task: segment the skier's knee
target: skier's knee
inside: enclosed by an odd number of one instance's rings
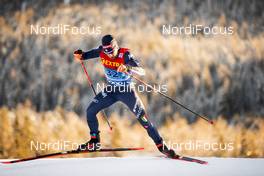
[[[86,110],[87,115],[88,119],[86,120],[89,120],[89,117],[93,117],[96,116],[97,113],[92,106],[88,106]]]

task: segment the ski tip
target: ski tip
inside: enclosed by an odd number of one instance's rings
[[[208,162],[206,161],[200,161],[199,163],[201,164],[208,165]]]
[[[208,165],[208,162],[206,161],[198,160],[200,161],[196,161],[201,164]]]
[[[10,161],[4,161],[0,162],[2,164],[12,164],[12,162]]]

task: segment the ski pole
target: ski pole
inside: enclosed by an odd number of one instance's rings
[[[88,73],[84,64],[82,60],[80,60],[81,62],[82,67],[88,81],[88,82],[92,89],[95,96],[97,95],[91,79]],[[106,121],[110,129],[111,132],[112,130],[112,126],[111,126],[109,121],[108,120],[104,111],[102,109],[102,115],[103,117]]]
[[[141,83],[145,85],[153,90],[157,92],[164,97],[170,100],[176,104],[187,110],[197,116],[208,122],[213,125],[214,123],[213,121],[195,112],[184,105],[173,99],[167,95],[161,92],[154,87],[146,83],[140,79],[131,74],[130,74],[127,72],[124,73],[131,75],[131,77],[132,77]]]

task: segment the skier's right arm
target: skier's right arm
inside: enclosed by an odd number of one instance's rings
[[[85,60],[99,57],[100,53],[102,49],[102,48],[101,44],[99,47],[92,49],[86,52],[83,52],[82,56],[83,60]]]
[[[99,46],[99,47],[92,49],[86,52],[81,51],[83,50],[78,50],[74,52],[74,58],[77,60],[86,60],[99,57],[100,53],[102,49],[102,46]]]

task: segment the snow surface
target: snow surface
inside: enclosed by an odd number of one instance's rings
[[[42,159],[20,163],[10,164],[0,164],[0,176],[73,176],[99,176],[103,175],[110,176],[146,176],[150,175],[155,176],[159,175],[170,176],[243,176],[264,176],[264,159],[226,158],[198,158],[200,159],[208,161],[209,165],[203,165],[184,161],[174,160],[158,157],[127,157],[123,158],[109,157],[99,157],[97,158],[66,158]]]

